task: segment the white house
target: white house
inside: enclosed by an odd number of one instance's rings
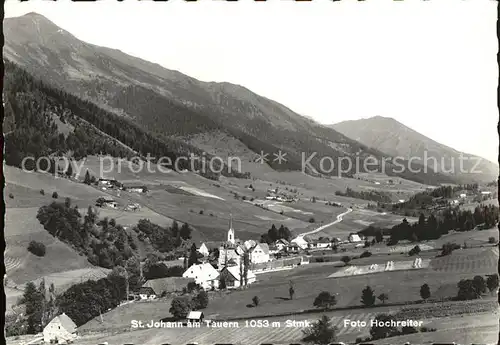
[[[219,269],[227,265],[239,265],[240,263],[241,258],[241,254],[239,254],[235,248],[224,248],[222,246],[219,250],[219,254],[218,265]]]
[[[206,256],[208,256],[212,250],[219,249],[220,251],[221,243],[220,241],[209,241],[207,242],[203,242],[200,246],[197,251],[203,255]]]
[[[47,324],[43,330],[43,334],[44,342],[48,344],[56,341],[60,344],[68,343],[74,341],[77,337],[76,331],[77,327],[75,323],[64,313],[51,320],[49,324]]]
[[[323,238],[316,241],[315,242],[316,248],[326,248],[330,247],[330,240],[327,238]]]
[[[98,181],[98,185],[101,186],[106,186],[110,187],[114,185],[117,181],[114,179],[108,179],[100,178]]]
[[[199,247],[197,251],[203,255],[206,256],[210,255],[209,254],[209,250],[206,244],[204,243],[202,243],[200,247]]]
[[[221,278],[224,279],[227,288],[231,289],[232,288],[237,288],[244,285],[244,277],[242,277],[242,272],[240,272],[240,267],[234,266],[229,267],[225,267],[221,272]],[[247,285],[254,283],[256,280],[256,276],[250,269],[247,273]]]
[[[304,249],[306,249],[308,246],[308,242],[301,236],[299,236],[292,240],[291,241],[292,244],[296,244],[299,248]]]
[[[195,323],[200,323],[203,321],[204,317],[204,315],[202,311],[190,311],[186,318],[188,322]]]
[[[118,204],[113,198],[109,197],[99,197],[96,202],[96,206],[102,207],[106,207],[116,209],[118,206]]]
[[[254,240],[248,240],[244,242],[244,247],[246,250],[250,250],[252,248],[257,245],[257,242]]]
[[[259,243],[254,246],[254,247],[250,249],[250,262],[253,263],[261,263],[270,261],[270,258],[269,247],[267,243]]]
[[[468,196],[464,193],[462,193],[461,195],[460,193],[460,198],[465,198]]]
[[[348,241],[352,243],[361,242],[362,240],[358,234],[350,234],[348,238]]]
[[[147,187],[145,186],[127,186],[125,188],[127,192],[140,193],[146,193],[147,191]]]
[[[208,290],[213,288],[217,290],[219,283],[219,273],[211,264],[207,263],[193,265],[186,270],[183,275],[184,278],[191,278],[195,279],[195,282],[200,285],[203,289]]]

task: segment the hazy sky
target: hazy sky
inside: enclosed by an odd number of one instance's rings
[[[5,0],[6,17],[18,16],[30,12],[40,13],[84,41],[121,50],[126,53],[154,62],[204,81],[227,81],[244,86],[259,94],[275,100],[302,114],[327,124],[379,115],[391,117],[435,140],[462,151],[477,154],[496,162],[498,149],[497,121],[498,115],[496,90],[498,82],[496,22],[496,1],[490,0],[408,0],[397,2],[390,0],[368,0],[359,3],[353,0],[334,2],[323,0],[299,3],[288,0],[273,0],[269,2],[200,0],[195,3],[187,3],[180,0],[167,2],[135,1],[91,3],[75,3],[68,1],[32,1],[21,3],[15,0]]]

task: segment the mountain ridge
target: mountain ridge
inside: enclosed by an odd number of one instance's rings
[[[355,120],[347,120],[329,126],[354,140],[356,140],[366,145],[395,156],[407,157],[418,157],[425,161],[425,153],[429,157],[442,158],[436,164],[433,163],[428,166],[435,170],[448,171],[452,168],[455,160],[459,160],[461,154],[469,160],[480,160],[479,167],[483,174],[479,174],[474,178],[480,178],[484,180],[495,180],[498,176],[498,165],[482,157],[476,155],[463,152],[443,144],[422,134],[393,118],[378,115],[372,117]],[[465,160],[464,165],[465,169],[471,171],[474,167]],[[459,172],[459,174],[467,174]]]
[[[385,156],[381,151],[371,148],[309,118],[299,115],[280,103],[261,96],[242,86],[226,83],[204,82],[139,58],[122,53],[116,49],[96,46],[79,40],[41,15],[32,14],[4,20],[5,43],[4,56],[37,77],[84,100],[89,101],[108,111],[127,118],[158,137],[181,139],[200,132],[223,131],[232,136],[239,139],[255,153],[265,152],[271,155],[279,150],[287,154],[288,161],[282,166],[272,161],[266,162],[275,170],[303,170],[303,156],[312,152],[318,155],[311,160],[313,168],[307,171],[313,173],[319,170],[321,157],[329,157],[333,160],[348,156],[354,159],[360,156],[360,163],[356,162],[356,174],[359,170],[362,162],[370,156],[375,156],[379,162]],[[441,174],[417,174],[409,172],[395,173],[391,164],[388,173],[428,184],[449,183],[453,180]],[[341,162],[325,174],[340,175],[340,171],[345,168],[345,162]],[[343,175],[351,178],[354,174],[349,172]]]

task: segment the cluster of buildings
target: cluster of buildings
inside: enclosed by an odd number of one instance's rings
[[[101,178],[97,180],[97,186],[104,190],[110,189],[114,189],[121,190],[133,193],[146,193],[148,192],[148,188],[146,186],[142,185],[125,185],[115,179],[111,179]]]
[[[97,186],[104,191],[109,189],[117,191],[116,196],[120,198],[120,191],[125,191],[131,193],[147,193],[149,189],[145,186],[137,185],[125,185],[115,179],[100,178],[97,182]],[[113,209],[118,209],[120,205],[112,196],[104,196],[106,197],[101,197],[96,200],[96,206],[101,207]],[[125,206],[125,210],[130,211],[135,211],[140,209],[140,205],[136,203],[131,203]]]
[[[297,201],[296,197],[294,197],[282,192],[280,193],[279,194],[278,189],[277,187],[274,189],[268,189],[267,191],[266,200],[273,200],[281,202],[293,202]]]

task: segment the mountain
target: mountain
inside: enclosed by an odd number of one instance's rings
[[[423,163],[426,157],[436,157],[437,159],[428,159],[427,166],[435,171],[444,172],[464,182],[471,182],[482,181],[489,182],[498,178],[499,170],[496,164],[483,158],[458,151],[435,141],[421,134],[392,118],[377,116],[366,119],[355,120],[340,122],[330,127],[357,141],[395,157],[419,157]],[[460,172],[460,155],[469,159],[463,161],[463,168]]]
[[[81,41],[43,16],[35,13],[30,13],[23,16],[4,20],[4,33],[5,37],[4,58],[11,61],[42,81],[76,96],[120,117],[124,121],[132,123],[161,141],[188,141],[196,146],[195,136],[208,133],[221,134],[238,141],[257,154],[263,152],[269,154],[267,164],[276,170],[304,170],[309,173],[316,173],[351,176],[358,172],[373,171],[380,165],[384,154],[347,137],[333,129],[321,125],[310,119],[299,115],[279,103],[258,95],[241,86],[227,83],[203,82],[177,72],[109,48],[101,47]],[[454,181],[443,174],[398,172],[390,161],[384,165],[387,175],[396,175],[422,183],[434,184]],[[285,154],[286,162],[275,162],[272,155],[280,150]],[[363,163],[369,157],[377,158],[377,164],[370,163],[369,168]],[[145,156],[147,145],[138,151]],[[314,155],[310,160],[310,165],[304,164],[310,155]],[[351,159],[352,166],[346,161],[346,157]]]

